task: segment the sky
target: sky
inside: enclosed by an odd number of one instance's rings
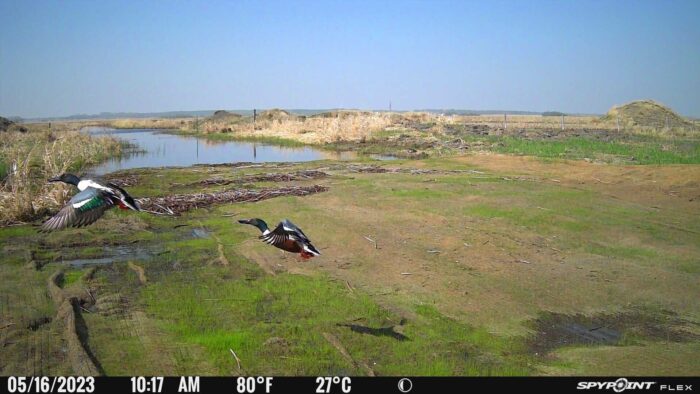
[[[66,1],[0,0],[0,115],[30,118],[113,112],[159,112],[163,111],[267,108],[310,109],[343,108],[388,109],[390,101],[393,109],[447,109],[557,111],[572,113],[605,113],[611,106],[639,99],[654,99],[687,116],[700,117],[700,1],[662,0],[460,1],[188,1]]]

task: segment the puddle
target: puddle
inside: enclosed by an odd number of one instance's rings
[[[375,154],[374,154],[367,155],[375,160],[384,161],[398,160],[398,157],[389,155]]]
[[[545,313],[532,322],[537,334],[529,341],[529,347],[534,354],[543,355],[559,347],[579,345],[595,346],[600,345],[620,345],[626,337],[677,342],[682,342],[695,339],[699,336],[684,330],[684,328],[693,323],[684,320],[672,312],[666,311],[654,313],[640,310],[636,310],[613,314],[601,314],[592,316]]]
[[[32,331],[36,331],[44,325],[49,323],[53,320],[49,317],[47,317],[43,316],[45,317],[40,317],[32,319],[27,323],[27,328],[31,330]]]
[[[121,245],[119,246],[105,246],[103,249],[105,254],[103,257],[78,259],[62,260],[62,263],[75,268],[81,268],[92,265],[104,265],[119,262],[124,262],[132,260],[150,260],[154,254],[153,251],[143,247],[138,247]]]
[[[376,336],[388,336],[400,341],[408,340],[409,338],[402,334],[394,331],[394,326],[388,327],[375,328],[371,327],[354,324],[338,324],[338,326],[348,327],[354,332]]]
[[[203,228],[196,228],[191,231],[191,233],[194,238],[200,238],[204,239],[212,237],[209,231]]]

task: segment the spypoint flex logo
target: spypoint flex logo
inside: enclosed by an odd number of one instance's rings
[[[577,390],[588,390],[592,389],[605,390],[612,390],[617,393],[627,390],[649,390],[657,382],[643,382],[629,381],[625,378],[620,378],[615,381],[599,382],[579,382],[577,386]]]

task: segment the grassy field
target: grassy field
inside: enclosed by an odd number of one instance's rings
[[[490,142],[495,145],[495,152],[550,158],[584,159],[631,164],[700,164],[700,139],[692,138],[666,138],[651,136],[628,136],[617,140],[609,141],[600,140],[588,137],[572,137],[561,140],[531,140],[513,137],[499,138],[491,138]]]
[[[240,374],[311,375],[433,375],[652,374],[697,375],[700,350],[700,308],[696,300],[700,273],[700,227],[696,219],[700,197],[700,167],[694,165],[639,166],[562,160],[556,145],[545,149],[544,160],[509,155],[483,154],[390,162],[380,168],[361,163],[323,161],[291,166],[250,168],[212,167],[128,171],[115,175],[137,179],[128,189],[137,197],[192,193],[192,183],[208,179],[237,179],[248,175],[314,169],[328,174],[326,178],[285,183],[326,185],[329,191],[305,197],[280,197],[258,202],[217,205],[172,217],[113,212],[91,227],[39,235],[31,225],[0,228],[3,257],[0,264],[0,338],[3,344],[1,374],[73,373],[61,348],[65,337],[55,305],[47,295],[47,281],[56,270],[65,270],[61,285],[66,294],[79,294],[82,342],[102,373],[110,375]],[[238,218],[260,217],[272,223],[286,216],[302,227],[324,255],[306,262],[259,242],[255,228],[238,224]],[[568,149],[599,149],[608,154],[645,158],[644,154],[582,144]],[[504,139],[503,150],[537,149]],[[276,182],[260,182],[247,186],[257,188],[279,186]],[[234,186],[204,186],[209,193]]]

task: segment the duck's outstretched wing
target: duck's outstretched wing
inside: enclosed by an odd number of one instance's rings
[[[310,243],[309,239],[300,228],[287,219],[285,219],[278,225],[278,229],[281,225],[286,234],[295,239],[302,242],[306,242]]]
[[[260,239],[269,244],[279,247],[283,245],[288,239],[290,239],[288,232],[284,229],[284,222],[280,222],[275,229],[266,234],[261,235]]]
[[[42,226],[42,231],[51,231],[61,229],[68,227],[80,227],[92,224],[102,216],[106,210],[114,206],[113,202],[109,195],[104,191],[89,187],[73,196],[65,206],[54,216],[46,221]]]

